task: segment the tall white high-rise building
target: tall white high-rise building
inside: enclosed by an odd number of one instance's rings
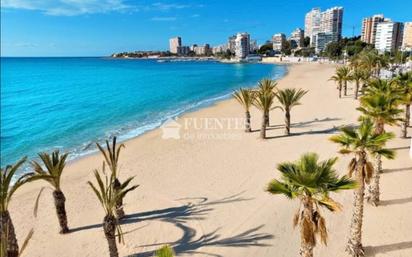
[[[370,44],[374,44],[375,42],[376,35],[377,25],[385,20],[384,16],[382,14],[378,14],[371,17],[364,18],[362,21],[362,27],[361,40],[366,43]]]
[[[319,37],[323,40],[319,40],[323,43],[325,39],[326,40],[331,40],[326,42],[326,44],[322,44],[323,45],[321,51],[328,43],[337,41],[341,38],[342,34],[343,11],[343,7],[333,7],[321,12],[320,8],[314,8],[306,14],[305,19],[305,27],[304,36],[310,38],[310,46],[315,48],[320,49],[316,44],[317,40],[318,42],[320,41],[316,38],[318,33],[324,33]]]
[[[281,33],[277,33],[279,34],[275,34],[272,36],[273,50],[277,51],[281,51],[286,41],[286,37],[285,34]]]
[[[236,35],[233,35],[229,37],[228,40],[228,45],[227,43],[228,49],[229,49],[231,53],[235,53],[236,41],[235,43],[236,39]]]
[[[320,32],[333,34],[332,35],[332,41],[337,42],[340,38],[341,40],[342,33],[343,11],[343,7],[333,7],[328,9],[321,13]]]
[[[310,39],[311,47],[314,40],[314,36],[320,31],[321,15],[321,11],[320,8],[313,8],[311,11],[306,14],[305,19],[305,24],[304,35],[305,37],[309,37]]]
[[[172,53],[177,54],[178,52],[178,47],[181,47],[182,45],[181,41],[181,37],[174,37],[169,40],[169,51]]]
[[[291,34],[290,39],[291,43],[295,45],[295,47],[303,47],[304,41],[304,31],[302,29],[298,28],[296,28]]]
[[[405,22],[404,24],[404,28],[402,44],[402,50],[405,51],[412,51],[412,22]]]
[[[403,23],[390,21],[383,21],[385,22],[380,22],[377,26],[375,42],[375,48],[381,53],[386,51],[390,52],[398,50],[402,44],[403,32]]]
[[[247,33],[239,33],[236,35],[235,44],[235,56],[238,58],[244,58],[249,54],[250,50],[250,35]]]

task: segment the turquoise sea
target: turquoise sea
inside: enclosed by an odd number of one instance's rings
[[[167,119],[192,110],[209,105],[221,99],[228,98],[233,91],[240,87],[252,87],[263,77],[279,78],[286,73],[286,66],[262,64],[225,64],[212,61],[158,62],[154,60],[139,60],[100,58],[3,58],[1,60],[1,166],[11,163],[24,156],[35,157],[38,152],[59,149],[71,152],[72,159],[95,150],[94,144],[116,134],[122,140],[134,137],[159,126]]]

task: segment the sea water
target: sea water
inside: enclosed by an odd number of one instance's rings
[[[116,135],[122,140],[137,136],[160,125],[169,118],[209,105],[219,100],[227,98],[239,87],[253,87],[262,77],[278,79],[286,73],[286,66],[265,64],[226,64],[213,61],[193,61],[159,62],[152,60],[97,58],[8,58],[2,57],[1,62],[1,166],[12,163],[24,156],[35,158],[37,153],[57,149],[70,152],[70,159],[75,158],[95,150],[94,142],[101,142],[110,137]]]

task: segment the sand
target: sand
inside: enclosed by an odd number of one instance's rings
[[[301,105],[292,110],[293,136],[283,137],[283,115],[279,109],[271,112],[271,127],[266,135],[271,139],[264,140],[258,139],[261,115],[256,109],[252,109],[252,127],[256,132],[246,134],[240,129],[195,129],[192,122],[206,118],[217,118],[220,122],[226,118],[243,118],[244,111],[233,99],[224,101],[208,108],[184,115],[177,121],[181,124],[189,123],[189,128],[181,127],[181,139],[162,139],[162,129],[157,129],[125,143],[126,147],[121,156],[121,180],[133,175],[140,187],[125,198],[125,210],[128,215],[122,227],[125,234],[125,244],[119,246],[120,256],[152,256],[153,250],[167,243],[173,246],[178,256],[272,257],[298,256],[300,240],[298,230],[292,229],[292,217],[298,206],[297,202],[264,192],[265,185],[280,174],[275,169],[277,163],[284,161],[293,161],[306,152],[313,151],[318,153],[322,159],[337,156],[337,146],[327,140],[335,131],[334,127],[356,123],[358,114],[355,110],[357,103],[353,98],[353,85],[349,86],[349,96],[339,99],[335,84],[328,79],[334,71],[334,66],[323,64],[300,64],[291,66],[289,74],[279,82],[279,87],[297,87],[309,90]],[[62,184],[67,200],[66,204],[71,234],[58,235],[58,225],[50,189],[46,190],[41,198],[38,218],[32,217],[32,207],[38,191],[44,185],[41,181],[22,187],[13,199],[10,210],[20,243],[30,229],[34,227],[35,233],[24,256],[40,257],[108,256],[107,244],[101,226],[104,212],[86,182],[93,179],[92,171],[100,166],[103,160],[100,154],[93,154],[67,165]],[[383,162],[385,171],[381,177],[382,205],[376,208],[366,205],[365,211],[363,241],[368,256],[391,257],[412,256],[412,162],[408,155],[410,140],[397,138],[388,145],[397,151],[397,160]],[[319,245],[315,250],[315,256],[347,256],[344,252],[352,209],[352,191],[346,191],[332,196],[344,205],[343,212],[334,214],[324,211],[329,233],[329,243],[327,247]],[[341,174],[345,173],[348,157],[340,157],[336,167]],[[165,135],[173,136],[173,128],[169,128]],[[400,128],[390,128],[399,135]]]

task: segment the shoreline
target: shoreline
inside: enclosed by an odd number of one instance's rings
[[[126,136],[132,131],[140,130],[143,127],[137,127],[130,130],[122,134],[117,134],[118,142],[121,143],[127,143],[127,142],[138,138],[142,136],[155,130],[159,130],[164,123],[171,119],[182,118],[187,115],[192,114],[197,112],[217,105],[223,102],[233,100],[232,93],[227,93],[222,95],[202,100],[199,105],[194,107],[184,108],[184,110],[177,110],[175,114],[165,117],[161,121],[146,125],[151,127],[141,132],[131,133],[134,135]],[[69,153],[68,164],[71,164],[83,158],[86,158],[95,154],[99,154],[98,150],[95,146],[96,142],[91,142],[81,144],[86,146],[82,149],[77,149],[68,152],[73,154],[73,151],[75,156],[71,158]],[[280,79],[277,79],[278,82],[288,76],[289,70],[292,66],[297,64],[289,63],[257,63],[262,64],[282,66],[286,66],[285,72],[281,75]],[[88,148],[93,147],[92,150]],[[249,88],[257,87],[255,86]]]
[[[270,257],[298,255],[299,243],[299,231],[292,229],[292,218],[298,206],[296,202],[264,192],[263,188],[271,179],[280,177],[275,168],[279,162],[296,160],[304,152],[317,152],[322,160],[335,156],[339,157],[336,168],[339,174],[345,174],[350,158],[339,156],[338,147],[327,139],[336,132],[335,127],[357,122],[356,102],[351,95],[338,100],[335,84],[328,79],[335,69],[334,65],[300,64],[291,66],[288,74],[278,81],[280,88],[290,87],[308,89],[308,93],[302,100],[302,105],[292,110],[292,136],[283,136],[283,113],[279,110],[272,110],[270,118],[271,127],[267,132],[268,140],[258,139],[262,113],[252,107],[252,133],[224,128],[213,130],[190,128],[181,132],[205,135],[233,133],[234,138],[164,139],[159,128],[127,141],[120,157],[120,180],[135,176],[134,182],[140,187],[125,198],[126,219],[122,223],[122,228],[125,233],[125,245],[119,244],[120,256],[153,257],[153,250],[164,244],[170,244],[175,250],[178,257],[202,257],[206,255],[239,257],[248,256]],[[103,157],[96,153],[69,164],[63,174],[62,188],[66,196],[66,204],[69,226],[73,231],[65,235],[58,235],[58,225],[52,196],[49,190],[45,191],[40,199],[38,218],[32,218],[33,205],[38,192],[46,183],[36,182],[23,186],[10,204],[10,211],[20,243],[30,229],[34,227],[34,235],[23,256],[44,257],[62,257],[83,256],[96,257],[107,256],[107,246],[101,226],[104,212],[86,181],[94,181],[93,169],[101,167]],[[368,256],[378,255],[382,257],[411,256],[411,247],[396,247],[401,242],[411,242],[412,221],[409,216],[412,211],[412,189],[409,182],[412,178],[408,148],[410,140],[395,138],[388,147],[397,149],[397,160],[382,162],[385,169],[381,179],[382,195],[382,205],[377,208],[365,204],[364,243]],[[344,250],[352,212],[353,192],[346,191],[333,196],[335,200],[343,205],[343,211],[334,214],[324,211],[330,239],[327,247],[320,246],[315,249],[315,255],[321,257],[335,256],[346,257]],[[179,120],[213,118],[221,119],[244,118],[244,111],[235,99],[227,99],[196,111],[184,114]],[[387,128],[391,131],[398,132],[399,128]],[[383,246],[389,246],[389,250],[381,250]],[[382,234],[391,235],[382,238]],[[350,91],[353,85],[349,84]]]
[[[90,100],[77,97],[71,99],[81,99],[68,106],[73,107],[71,113],[58,113],[48,116],[48,119],[63,124],[53,129],[48,128],[41,123],[36,127],[44,127],[45,134],[31,129],[23,123],[24,119],[18,119],[17,113],[11,120],[20,129],[13,134],[21,133],[25,136],[34,133],[33,142],[30,141],[30,137],[16,138],[18,143],[13,145],[11,137],[3,142],[4,147],[2,153],[2,164],[6,165],[15,162],[21,157],[26,155],[31,159],[37,159],[37,153],[59,148],[61,152],[69,152],[69,157],[72,162],[96,152],[95,142],[104,143],[105,139],[117,135],[121,141],[125,141],[157,128],[170,118],[211,106],[214,102],[229,99],[233,88],[241,86],[254,86],[261,77],[271,76],[276,78],[283,75],[285,66],[262,66],[258,65],[240,68],[244,72],[256,70],[256,72],[247,77],[236,77],[235,72],[240,67],[230,66],[224,67],[214,63],[206,64],[206,68],[217,71],[216,80],[213,79],[214,75],[210,74],[211,81],[209,83],[207,72],[199,72],[195,70],[201,68],[202,64],[193,63],[193,67],[199,67],[189,74],[200,75],[193,79],[189,76],[172,81],[178,86],[175,88],[188,88],[186,90],[163,94],[159,92],[158,98],[155,90],[147,86],[145,90],[152,93],[148,98],[162,99],[161,95],[167,95],[173,97],[164,97],[160,106],[155,108],[156,102],[144,107],[141,112],[138,107],[146,102],[144,93],[140,95],[139,88],[133,93],[134,97],[119,98],[118,100],[124,102],[113,115],[100,115],[98,111],[94,114],[87,109],[82,109],[76,106],[89,105],[94,111],[101,102],[95,99],[99,97],[94,97]],[[153,70],[158,68],[162,71],[153,74],[162,74],[164,69],[168,75],[167,69],[174,68],[175,64],[153,64]],[[85,62],[89,65],[97,65],[109,63],[109,67],[122,67],[127,64],[118,65],[116,61]],[[95,79],[95,84],[102,83],[98,78],[90,77],[91,84]],[[36,104],[40,109],[52,108],[47,105]],[[19,172],[26,172],[31,169],[28,164]],[[140,82],[141,86],[150,85],[150,78],[148,84],[145,80]],[[99,120],[92,117],[104,116],[107,120]],[[133,81],[126,79],[129,83],[123,83],[123,85],[133,85]],[[185,65],[177,65],[182,70],[187,69]],[[151,79],[155,81],[164,80],[158,76],[152,76],[160,79]],[[66,131],[58,128],[65,127],[71,128]],[[170,82],[163,82],[163,89]],[[145,62],[136,66],[146,66]],[[225,74],[225,70],[233,72]],[[173,100],[174,95],[179,98]],[[71,119],[64,119],[65,115]],[[171,89],[164,92],[173,92]],[[69,66],[74,62],[68,62]],[[130,64],[133,68],[136,64]],[[191,86],[185,87],[186,83]],[[105,92],[110,90],[101,89]],[[184,92],[195,92],[190,94]],[[132,109],[127,106],[136,107]],[[35,80],[32,85],[36,85]],[[90,117],[86,117],[88,112]],[[72,88],[68,86],[64,88]]]

